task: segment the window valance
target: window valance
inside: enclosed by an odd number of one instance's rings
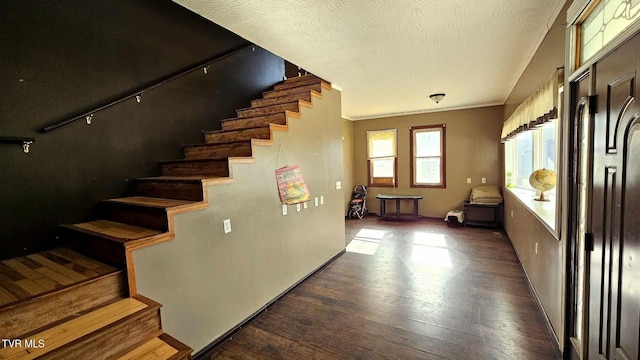
[[[520,104],[509,118],[505,122],[503,126],[501,137],[503,143],[520,132],[525,131],[553,119],[557,118],[558,114],[558,102],[559,96],[558,91],[563,82],[564,76],[564,69],[559,67],[552,75],[539,89]]]

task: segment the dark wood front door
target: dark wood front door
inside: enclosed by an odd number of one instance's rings
[[[589,316],[588,359],[639,359],[640,323],[640,110],[637,98],[638,89],[637,73],[640,69],[640,35],[636,35],[623,46],[598,62],[594,68],[596,102],[597,106],[594,122],[593,143],[593,179],[592,217],[593,249],[590,258],[589,290],[588,295]]]

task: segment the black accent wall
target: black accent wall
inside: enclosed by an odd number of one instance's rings
[[[22,0],[0,2],[0,137],[36,137],[29,154],[24,154],[20,146],[0,144],[0,260],[39,251],[56,245],[55,232],[59,225],[91,219],[91,212],[99,200],[128,195],[133,178],[159,175],[159,160],[182,158],[182,145],[204,141],[200,129],[219,129],[219,120],[235,116],[235,109],[249,106],[251,101],[284,77],[284,63],[282,59],[258,47],[250,47],[209,67],[207,74],[197,71],[143,94],[141,103],[129,100],[94,114],[91,126],[81,120],[48,133],[41,133],[37,130],[58,121],[208,59],[249,44],[246,40],[167,0],[59,0],[53,1]]]

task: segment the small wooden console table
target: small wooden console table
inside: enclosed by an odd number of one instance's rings
[[[422,199],[423,197],[419,195],[399,195],[383,194],[379,194],[375,197],[380,200],[380,216],[382,219],[405,220],[415,220],[421,217],[418,212],[418,200]],[[400,200],[413,200],[413,213],[400,213]],[[386,213],[386,200],[395,200],[395,213]]]

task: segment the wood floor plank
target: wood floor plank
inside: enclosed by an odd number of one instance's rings
[[[18,300],[18,297],[14,295],[9,291],[7,289],[3,288],[1,284],[0,285],[0,306],[7,304],[12,303]]]
[[[495,230],[471,228],[449,228],[441,221],[421,221],[410,223],[378,221],[376,217],[368,217],[362,220],[347,220],[345,231],[347,243],[357,239],[371,240],[376,250],[367,254],[349,251],[302,283],[245,326],[230,340],[206,356],[211,359],[296,359],[301,358],[360,359],[415,359],[440,360],[479,359],[514,360],[531,359],[560,360],[561,356],[556,343],[549,335],[541,314],[529,289],[525,274],[505,233],[498,231],[499,237],[494,237]]]
[[[93,270],[89,269],[86,268],[78,264],[72,263],[68,263],[63,266],[70,270],[85,276],[85,277],[90,278],[96,277],[100,275],[99,273]]]
[[[11,259],[1,262],[6,265],[26,278],[33,280],[43,278],[43,275],[35,271],[31,268],[22,263],[16,259]]]
[[[90,269],[96,271],[96,268],[107,266],[83,255],[66,248],[61,248],[59,249],[51,250],[50,252],[73,263],[77,264],[85,268]],[[116,269],[111,268],[111,272]]]
[[[74,281],[79,281],[86,280],[88,277],[82,274],[78,273],[63,266],[49,259],[42,255],[38,254],[34,254],[26,256],[30,259],[37,262],[50,269]]]
[[[44,277],[37,279],[35,279],[32,281],[44,288],[48,291],[58,288],[62,287],[62,285],[57,283],[52,280],[48,278],[43,276]]]
[[[33,270],[35,270],[42,267],[42,264],[39,264],[39,263],[32,260],[27,257],[20,257],[15,259],[29,268]]]
[[[24,279],[16,281],[15,282],[16,284],[26,291],[32,296],[33,296],[46,292],[47,290],[46,288],[40,285],[34,281],[29,279]]]
[[[75,283],[76,282],[72,279],[67,277],[49,268],[45,267],[42,267],[35,270],[49,279],[63,286],[68,285]]]
[[[14,281],[2,274],[0,274],[0,287],[4,288],[8,292],[18,299],[27,299],[31,295],[25,290],[14,282]]]
[[[1,274],[14,281],[25,279],[25,276],[16,271],[10,267],[3,263],[0,263],[0,274]]]

